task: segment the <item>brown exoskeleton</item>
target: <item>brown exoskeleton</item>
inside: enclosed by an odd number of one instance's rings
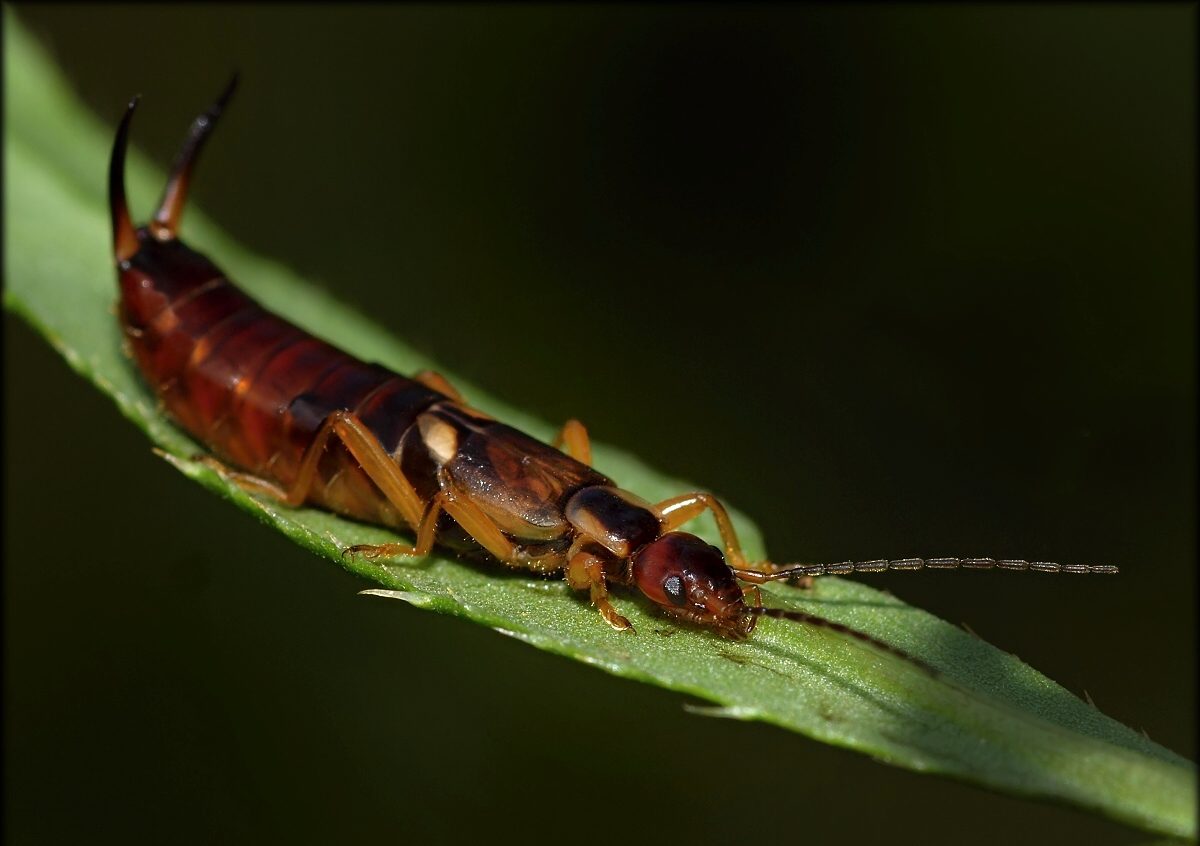
[[[136,101],[130,103],[118,130],[110,167],[110,200],[120,292],[120,318],[130,354],[172,418],[213,452],[208,461],[247,489],[296,507],[308,503],[356,519],[414,532],[414,542],[352,547],[344,552],[369,557],[426,555],[436,543],[481,549],[504,564],[545,574],[562,573],[573,588],[587,592],[605,621],[618,630],[633,628],[611,603],[610,585],[633,586],[666,614],[734,639],[749,636],[760,616],[780,617],[836,629],[887,651],[899,651],[863,633],[803,612],[763,607],[757,585],[773,580],[875,570],[957,566],[1097,573],[1117,572],[1115,567],[1072,567],[1016,561],[940,559],[797,566],[747,562],[725,508],[708,493],[688,493],[654,504],[624,490],[591,467],[588,434],[578,421],[568,421],[551,447],[468,406],[447,380],[430,371],[409,378],[357,359],[264,309],[240,290],[207,258],[189,248],[176,236],[193,166],[233,89],[233,82],[216,103],[196,120],[174,166],[158,212],[147,226],[134,228],[125,201],[123,171],[128,132]],[[707,510],[716,518],[722,550],[678,529]],[[752,604],[740,583],[751,584]]]

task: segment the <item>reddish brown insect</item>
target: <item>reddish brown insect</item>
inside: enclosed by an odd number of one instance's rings
[[[573,589],[586,590],[605,621],[618,630],[632,627],[610,602],[609,584],[633,585],[667,614],[735,639],[749,635],[760,616],[784,618],[838,630],[883,650],[905,654],[861,632],[803,612],[764,607],[756,586],[752,605],[740,585],[857,572],[965,567],[1076,573],[1115,573],[1114,567],[983,559],[911,559],[805,566],[747,562],[725,508],[711,495],[694,491],[654,504],[622,489],[591,467],[588,434],[578,420],[566,423],[552,448],[471,408],[444,378],[430,371],[408,378],[355,358],[267,311],[236,287],[211,261],[188,247],[176,236],[192,170],[202,147],[233,92],[233,81],[215,104],[195,121],[172,170],[158,211],[148,225],[135,230],[126,205],[123,174],[128,131],[136,100],[130,103],[118,130],[110,166],[110,199],[120,291],[120,318],[131,355],[172,418],[214,453],[208,461],[244,488],[294,506],[308,503],[360,520],[415,533],[414,543],[351,547],[346,553],[371,557],[427,554],[435,544],[484,551],[504,564],[545,574],[562,572]],[[715,517],[724,550],[678,528],[707,510]]]

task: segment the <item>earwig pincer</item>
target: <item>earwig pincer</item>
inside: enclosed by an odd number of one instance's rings
[[[444,377],[429,371],[406,377],[349,355],[270,312],[237,288],[217,266],[176,237],[192,174],[199,153],[231,97],[237,78],[194,123],[171,171],[159,208],[148,224],[134,228],[124,192],[124,162],[130,123],[138,100],[130,102],[118,129],[110,164],[109,193],[120,295],[119,315],[129,353],[171,418],[212,452],[204,460],[245,489],[294,507],[306,504],[413,534],[413,542],[351,547],[344,553],[365,556],[424,556],[436,545],[482,552],[508,566],[546,574],[562,573],[570,587],[586,592],[604,620],[619,631],[633,628],[610,601],[610,585],[634,586],[666,615],[738,640],[749,635],[762,615],[834,629],[879,649],[914,659],[869,635],[803,612],[763,606],[758,585],[781,579],[806,582],[821,575],[923,568],[995,568],[1074,573],[1116,573],[1115,567],[984,559],[909,559],[822,565],[783,565],[747,561],[727,511],[712,495],[696,491],[651,504],[592,468],[587,430],[577,421],[568,421],[550,446],[473,409]],[[715,519],[722,543],[720,549],[679,528],[708,510]]]

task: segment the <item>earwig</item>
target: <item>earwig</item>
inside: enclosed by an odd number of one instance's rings
[[[355,358],[264,309],[239,289],[207,258],[186,246],[177,235],[193,170],[204,145],[233,95],[236,76],[211,108],[196,118],[171,171],[157,211],[147,226],[134,228],[123,189],[125,150],[137,98],[129,103],[118,129],[110,163],[109,192],[120,299],[119,314],[128,352],[172,419],[211,451],[204,460],[244,489],[296,508],[306,504],[413,534],[413,543],[350,546],[343,554],[371,557],[426,556],[435,545],[484,554],[506,565],[543,574],[561,574],[572,588],[586,592],[604,620],[616,630],[633,630],[610,600],[610,585],[634,586],[664,614],[735,640],[749,636],[762,616],[833,630],[929,670],[923,662],[863,632],[806,612],[763,606],[758,585],[788,579],[806,588],[814,577],[893,570],[990,568],[1073,574],[1112,574],[1117,567],[1006,560],[943,558],[786,565],[747,561],[725,507],[712,495],[696,491],[651,504],[592,468],[588,430],[576,420],[567,421],[551,447],[470,407],[448,381],[433,371],[407,377]],[[722,549],[678,529],[707,510],[716,520]]]

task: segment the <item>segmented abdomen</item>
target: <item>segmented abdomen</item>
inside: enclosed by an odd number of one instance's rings
[[[419,413],[445,396],[410,379],[352,357],[268,311],[234,286],[215,265],[177,240],[159,241],[143,230],[138,232],[140,250],[120,269],[121,319],[135,360],[172,418],[224,461],[287,487],[295,480],[305,451],[330,411],[353,410],[391,453]],[[321,461],[308,501],[356,518],[397,526],[407,525],[340,443],[332,443]]]

